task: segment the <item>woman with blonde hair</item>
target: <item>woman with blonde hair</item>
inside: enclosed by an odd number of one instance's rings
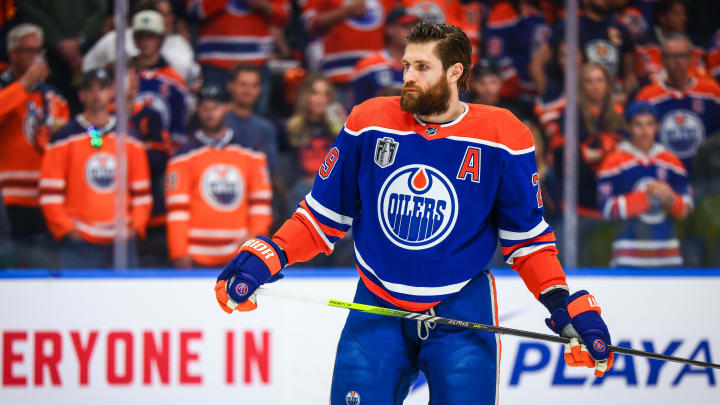
[[[286,152],[283,157],[283,167],[281,177],[286,181],[286,188],[287,214],[294,212],[298,204],[312,188],[315,177],[327,153],[343,126],[346,118],[346,113],[338,102],[332,83],[324,76],[317,74],[308,74],[300,86],[297,94],[294,115],[290,117],[284,127],[284,140]],[[347,255],[333,255],[333,260],[326,256],[320,255],[307,264],[313,266],[326,266],[338,264],[338,260],[342,261],[344,256],[352,257],[351,253]]]
[[[549,198],[559,203],[560,213],[564,212],[562,190],[565,172],[564,155],[565,137],[572,136],[577,138],[579,148],[578,163],[577,205],[579,246],[581,250],[579,257],[581,265],[605,265],[609,259],[610,253],[609,248],[601,251],[586,251],[591,245],[598,246],[603,243],[588,244],[584,241],[600,238],[606,225],[598,208],[596,172],[603,160],[623,138],[621,134],[625,131],[626,125],[621,106],[613,101],[613,78],[602,64],[591,62],[583,65],[578,74],[578,106],[565,106],[557,121],[562,124],[567,108],[578,108],[578,129],[571,134],[559,133],[550,140],[552,171],[548,176],[545,183],[549,192]],[[557,219],[550,219],[557,234],[561,233],[562,215]]]
[[[296,205],[305,195],[311,189],[314,178],[324,158],[341,129],[344,123],[346,116],[345,112],[337,101],[337,97],[331,82],[323,76],[318,74],[309,74],[305,78],[298,91],[295,107],[295,113],[288,120],[284,127],[284,141],[286,148],[284,177],[289,193],[287,201],[289,212],[293,212]]]

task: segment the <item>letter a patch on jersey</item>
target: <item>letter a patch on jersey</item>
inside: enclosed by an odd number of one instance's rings
[[[374,160],[377,165],[382,168],[388,167],[394,163],[395,158],[399,145],[400,144],[392,139],[394,138],[387,137],[377,139],[375,152],[374,156]]]
[[[472,182],[479,183],[480,181],[480,169],[481,149],[474,147],[467,147],[464,157],[457,175],[457,179],[462,180],[466,180],[469,175]]]

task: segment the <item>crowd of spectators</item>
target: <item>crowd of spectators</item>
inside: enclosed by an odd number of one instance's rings
[[[535,138],[539,178],[547,218],[562,242],[563,216],[564,144],[568,135],[578,138],[578,200],[580,264],[640,267],[687,266],[720,266],[720,45],[720,3],[712,1],[660,0],[579,0],[577,105],[567,105],[565,90],[566,57],[564,0],[131,0],[124,50],[129,60],[125,79],[129,137],[116,137],[114,62],[118,53],[112,0],[47,0],[2,1],[0,17],[0,267],[111,267],[113,238],[127,234],[131,267],[216,267],[229,260],[248,236],[271,233],[291,214],[310,189],[317,172],[352,107],[374,96],[399,96],[404,66],[401,60],[408,31],[420,19],[460,26],[474,45],[470,92],[461,96],[464,101],[508,108],[530,128]],[[310,266],[343,266],[352,265],[352,235],[348,233],[330,257],[317,257]],[[128,195],[117,200],[115,167],[126,167]],[[128,227],[118,230],[115,220],[116,201],[127,201]],[[577,111],[578,129],[567,135],[562,124],[569,107]],[[125,147],[126,161],[118,162],[115,157],[118,146]]]

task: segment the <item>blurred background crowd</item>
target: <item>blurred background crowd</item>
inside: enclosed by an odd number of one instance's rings
[[[0,10],[0,268],[97,268],[112,267],[116,201],[126,203],[129,267],[219,267],[231,259],[247,237],[274,232],[310,190],[313,179],[352,107],[374,96],[398,96],[402,85],[404,37],[420,18],[460,26],[473,44],[472,86],[462,100],[510,109],[534,134],[545,215],[562,242],[563,216],[564,141],[570,136],[578,139],[578,258],[581,266],[657,267],[720,266],[720,4],[713,0],[579,0],[577,66],[566,66],[564,0],[131,0],[124,45],[128,59],[125,78],[114,78],[118,44],[111,0],[2,0]],[[352,240],[349,232],[331,257],[319,256],[309,266],[352,266]],[[577,68],[578,104],[566,103],[565,73]],[[125,169],[127,195],[117,200],[115,168]],[[565,134],[563,122],[569,108],[577,111],[578,129]],[[126,105],[116,106],[115,91],[117,82],[126,90]],[[118,123],[115,111],[127,110],[128,122]],[[127,128],[130,137],[115,137],[118,128]],[[117,148],[124,149],[125,161],[116,160]]]

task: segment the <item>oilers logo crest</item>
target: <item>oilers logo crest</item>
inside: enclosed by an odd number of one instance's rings
[[[443,241],[454,227],[458,214],[458,199],[452,184],[444,174],[432,167],[420,163],[399,168],[386,179],[380,190],[378,201],[378,216],[381,227],[386,237],[394,244],[405,249],[418,250],[429,248]]]
[[[211,206],[216,209],[223,211],[231,211],[237,208],[243,199],[244,193],[244,181],[239,171],[236,167],[226,164],[215,164],[208,167],[201,176],[200,190],[204,200]]]
[[[100,152],[92,155],[85,165],[85,176],[87,181],[91,188],[99,192],[108,192],[113,191],[116,166],[116,162],[113,156],[107,153]]]
[[[588,42],[585,46],[585,52],[589,61],[599,63],[605,66],[613,76],[618,72],[620,61],[620,56],[618,48],[609,41],[601,39],[597,39]]]
[[[23,133],[27,141],[32,145],[36,147],[38,146],[37,141],[38,131],[44,120],[44,113],[42,109],[38,107],[34,101],[29,101],[27,104],[27,113],[24,118],[23,125]]]
[[[694,111],[684,110],[673,110],[664,115],[660,121],[659,136],[660,142],[672,152],[680,159],[686,159],[694,156],[697,149],[705,137],[705,128],[701,119]]]
[[[364,4],[366,8],[366,12],[363,16],[346,19],[345,22],[350,26],[358,30],[370,31],[379,28],[384,22],[384,10],[382,5],[379,0],[365,0]],[[353,0],[345,0],[343,3],[348,4]]]
[[[148,91],[138,93],[133,102],[137,104],[149,105],[154,110],[158,112],[162,120],[163,127],[168,129],[171,118],[171,113],[170,106],[167,100],[162,98],[156,93]]]
[[[421,2],[414,5],[408,9],[408,12],[414,15],[423,20],[428,21],[439,24],[442,24],[446,22],[446,16],[442,8],[434,2],[431,2]]]
[[[355,391],[350,391],[346,394],[345,401],[346,405],[359,405],[361,400],[359,394]]]

